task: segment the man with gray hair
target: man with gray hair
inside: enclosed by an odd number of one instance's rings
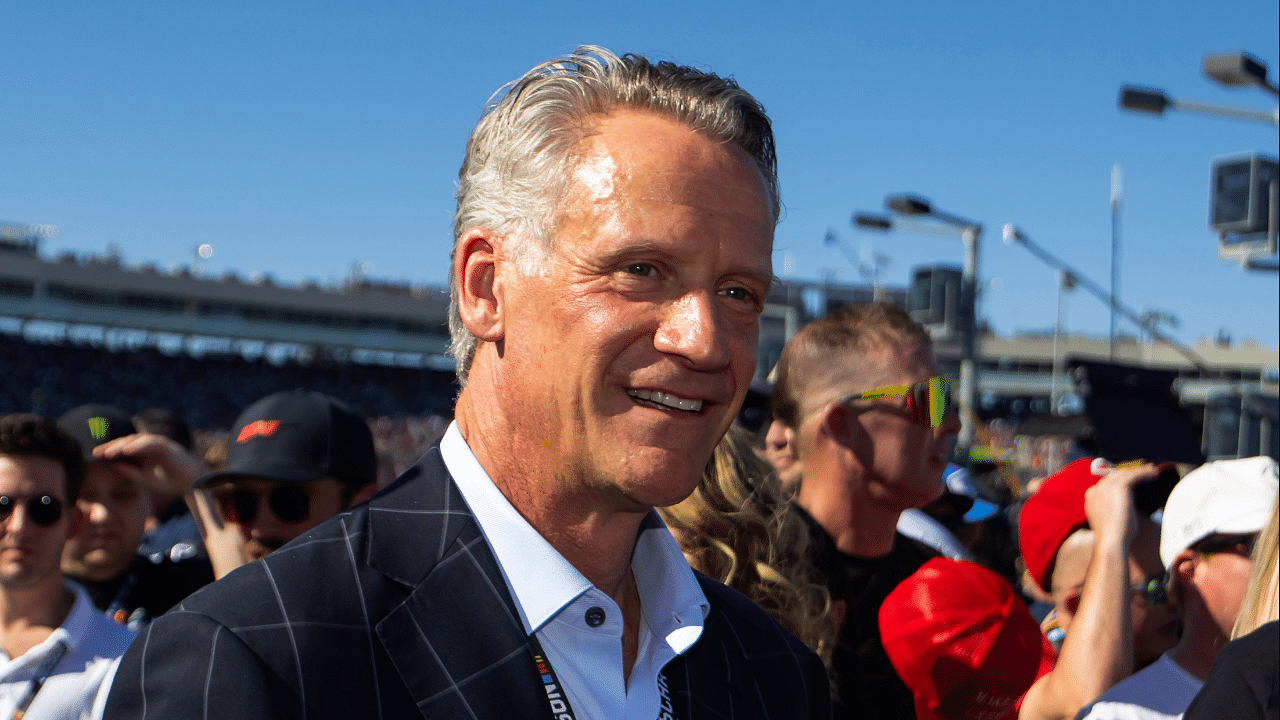
[[[760,105],[733,82],[692,68],[585,48],[532,69],[491,103],[469,141],[460,177],[452,267],[451,334],[462,386],[452,426],[415,466],[380,494],[206,589],[152,625],[123,663],[109,703],[108,717],[436,718],[828,718],[829,686],[820,660],[745,598],[693,572],[652,508],[677,503],[692,492],[715,446],[738,412],[754,372],[758,321],[772,277],[772,239],[779,208],[772,131]]]

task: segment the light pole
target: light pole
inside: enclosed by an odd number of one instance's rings
[[[1054,333],[1050,407],[1051,414],[1057,416],[1062,414],[1059,407],[1064,393],[1065,385],[1062,380],[1064,374],[1065,356],[1062,346],[1062,342],[1065,331],[1065,321],[1067,293],[1075,287],[1076,279],[1070,271],[1058,270],[1057,316]]]
[[[1123,109],[1160,115],[1169,109],[1269,124],[1274,127],[1280,126],[1280,107],[1270,112],[1172,98],[1159,89],[1127,85],[1120,88],[1119,106]],[[1246,53],[1207,55],[1203,58],[1202,71],[1209,78],[1220,84],[1228,86],[1257,86],[1274,96],[1280,97],[1280,88],[1268,79],[1268,67],[1255,57]]]
[[[1274,96],[1280,97],[1280,86],[1268,79],[1268,67],[1262,61],[1248,53],[1239,52],[1227,54],[1210,54],[1205,56],[1202,63],[1202,71],[1205,76],[1224,86],[1258,86]]]
[[[889,263],[889,258],[878,253],[871,249],[869,260],[865,258],[867,254],[867,246],[864,242],[857,260],[851,250],[835,230],[831,229],[826,234],[823,244],[839,248],[849,262],[854,266],[861,277],[871,284],[873,301],[878,302],[883,300],[885,293],[880,279],[881,268]],[[856,219],[853,224],[857,226]]]
[[[982,224],[936,209],[929,200],[910,194],[894,194],[886,197],[885,206],[891,212],[911,218],[927,217],[959,230],[965,249],[965,258],[962,272],[960,309],[962,347],[959,383],[959,411],[961,422],[961,430],[957,440],[956,456],[966,467],[969,463],[971,449],[973,445],[977,381],[976,372],[976,296],[978,277],[978,255]],[[887,219],[860,213],[854,216],[854,223],[863,227],[888,230],[893,223]]]
[[[1137,112],[1143,112],[1159,115],[1170,109],[1268,124],[1274,127],[1280,126],[1280,115],[1276,111],[1268,112],[1172,98],[1161,90],[1134,86],[1122,86],[1119,98],[1119,104],[1121,108]]]
[[[1258,155],[1246,169],[1244,186],[1251,195],[1257,186],[1270,195],[1269,202],[1264,201],[1262,212],[1266,214],[1265,242],[1243,241],[1246,236],[1257,233],[1257,227],[1246,230],[1220,227],[1216,211],[1220,195],[1229,195],[1238,191],[1225,189],[1220,183],[1219,173],[1229,171],[1239,175],[1237,158],[1215,162],[1213,200],[1215,212],[1211,214],[1211,224],[1219,233],[1219,259],[1240,260],[1242,269],[1276,271],[1280,266],[1264,259],[1276,252],[1276,216],[1280,214],[1280,192],[1275,181],[1275,160],[1271,159],[1271,182],[1267,184],[1267,173],[1259,167]],[[1157,89],[1128,86],[1121,86],[1118,105],[1123,109],[1162,115],[1167,108],[1269,124],[1273,127],[1280,127],[1280,106],[1270,112],[1174,99]],[[1280,86],[1270,80],[1267,65],[1249,53],[1238,52],[1227,54],[1210,54],[1203,57],[1202,72],[1207,78],[1225,87],[1256,87],[1280,99]]]
[[[1113,296],[1094,282],[1034,242],[1011,223],[1006,223],[1003,229],[1004,242],[1010,245],[1017,243],[1028,249],[1031,253],[1051,267],[1061,272],[1069,273],[1073,279],[1076,286],[1082,287],[1120,314],[1140,327],[1148,327],[1152,338],[1169,344],[1191,361],[1201,372],[1206,369],[1204,360],[1195,351],[1172,338],[1161,333],[1149,319],[1144,318],[1122,304]]]

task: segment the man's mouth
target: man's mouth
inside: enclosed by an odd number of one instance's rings
[[[682,398],[673,394],[656,390],[640,389],[631,389],[627,391],[629,396],[668,408],[689,412],[697,412],[701,410],[703,404],[702,400]]]

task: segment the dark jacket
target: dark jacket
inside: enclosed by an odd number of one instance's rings
[[[339,515],[258,562],[247,565],[192,596],[147,628],[122,660],[107,706],[105,718],[271,718],[275,719],[476,718],[552,718],[551,709],[520,619],[491,551],[435,447],[409,471],[369,503]],[[702,576],[698,579],[712,606],[700,641],[665,668],[676,716],[682,720],[717,718],[829,718],[829,687],[819,659],[743,596]]]

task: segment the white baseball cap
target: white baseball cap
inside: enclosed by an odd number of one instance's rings
[[[1262,456],[1209,462],[1190,472],[1174,487],[1165,505],[1161,527],[1160,555],[1166,569],[1170,569],[1177,555],[1205,537],[1215,534],[1241,534],[1258,532],[1266,525],[1280,486],[1276,461],[1269,457]]]

